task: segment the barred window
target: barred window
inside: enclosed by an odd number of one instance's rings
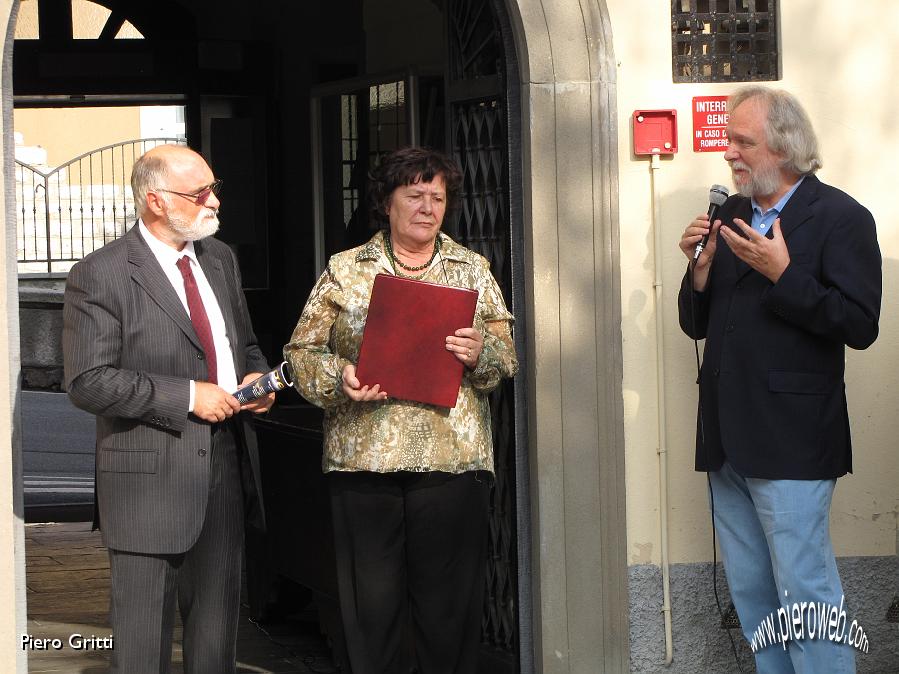
[[[693,82],[723,82],[775,80],[779,78],[776,0],[672,0],[672,49],[673,79],[674,83]]]

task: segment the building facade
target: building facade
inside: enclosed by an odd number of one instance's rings
[[[711,593],[712,545],[704,476],[692,471],[696,395],[693,346],[676,325],[676,294],[685,265],[676,243],[688,221],[706,208],[709,184],[730,182],[721,152],[694,152],[693,97],[727,95],[740,81],[679,81],[676,9],[699,12],[711,2],[630,2],[626,0],[475,0],[221,3],[118,1],[103,2],[141,31],[151,48],[77,45],[47,9],[36,44],[14,45],[17,3],[0,0],[0,23],[7,26],[3,63],[4,266],[0,373],[8,382],[1,407],[0,498],[0,629],[11,644],[25,631],[25,576],[18,416],[20,365],[12,154],[12,108],[57,96],[180,97],[187,109],[187,137],[237,189],[231,217],[255,226],[222,228],[250,272],[248,294],[257,324],[264,315],[260,337],[272,355],[287,338],[325,254],[344,240],[330,228],[323,176],[339,152],[329,145],[329,98],[400,81],[434,94],[407,98],[445,121],[444,128],[418,113],[418,133],[447,148],[465,147],[501,167],[471,192],[504,194],[495,257],[507,275],[523,368],[508,396],[504,427],[510,428],[508,473],[513,581],[506,642],[518,671],[553,673],[730,671],[734,659]],[[889,151],[899,140],[895,116],[899,95],[890,79],[891,31],[899,12],[891,0],[872,0],[860,8],[833,0],[716,2],[730,12],[774,8],[777,29],[768,46],[777,69],[769,84],[793,91],[805,103],[821,140],[824,162],[820,177],[852,194],[875,214],[884,261],[884,299],[880,340],[865,352],[847,354],[847,385],[855,448],[855,473],[838,483],[832,514],[833,535],[853,613],[869,635],[870,653],[859,656],[859,671],[887,672],[899,666],[896,628],[883,617],[899,588],[899,466],[893,368],[899,364],[896,299],[889,293],[898,272],[899,228],[890,218],[888,172],[874,148]],[[634,152],[634,111],[676,111],[676,153],[653,157]],[[0,655],[3,671],[26,671],[26,653],[11,647]],[[470,244],[491,238],[461,223],[457,233]],[[351,180],[334,191],[353,204]],[[490,13],[486,25],[470,19],[476,11]],[[95,55],[120,54],[115,67]],[[487,53],[469,38],[482,34]]]

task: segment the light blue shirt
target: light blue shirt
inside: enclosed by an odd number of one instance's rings
[[[772,207],[763,213],[760,207],[754,198],[751,198],[752,214],[752,219],[751,226],[758,232],[765,235],[778,217],[789,200],[804,179],[804,176],[799,179],[781,199]]]

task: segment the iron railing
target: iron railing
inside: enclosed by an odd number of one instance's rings
[[[72,265],[89,253],[122,236],[137,219],[130,187],[131,168],[135,160],[152,147],[163,144],[185,144],[184,138],[144,138],[121,142],[91,150],[47,172],[19,160],[15,161],[17,212],[17,260],[19,275],[47,275],[67,272]]]

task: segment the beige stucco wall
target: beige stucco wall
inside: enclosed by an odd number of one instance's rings
[[[47,151],[47,166],[55,167],[86,152],[117,142],[141,138],[140,107],[57,108],[19,108],[14,111],[14,130],[22,134],[25,146],[40,146]]]
[[[19,108],[14,111],[14,130],[22,134],[25,146],[39,146],[48,152],[47,166],[55,167],[86,152],[113,143],[141,137],[140,112],[139,107],[107,107],[103,108]],[[94,39],[100,34],[110,13],[109,9],[87,0],[73,0],[73,32],[76,39]],[[14,31],[17,39],[34,39],[38,37],[38,3],[34,0],[21,0]],[[134,37],[140,36],[127,22],[121,36]]]
[[[635,109],[677,109],[679,152],[660,169],[658,177],[664,247],[658,258],[663,267],[665,375],[670,478],[670,550],[673,563],[711,559],[711,536],[704,475],[692,471],[696,394],[693,346],[677,326],[676,294],[686,262],[676,245],[682,230],[697,213],[705,211],[711,183],[732,184],[722,153],[693,153],[691,99],[698,95],[728,95],[736,84],[673,84],[671,80],[670,3],[608,0],[618,70],[620,244],[626,452],[628,563],[659,563],[656,372],[652,273],[651,190],[649,159],[636,159],[631,153],[630,116]],[[769,84],[793,91],[806,105],[819,136],[825,164],[818,177],[847,191],[872,211],[876,220],[884,261],[884,296],[880,338],[868,351],[847,353],[847,388],[853,430],[855,474],[839,480],[832,509],[832,529],[837,555],[887,555],[896,553],[899,509],[899,457],[896,446],[899,429],[897,371],[899,365],[899,301],[892,291],[899,280],[899,227],[890,204],[893,176],[886,163],[892,148],[899,147],[899,125],[895,121],[899,95],[889,66],[899,55],[893,31],[875,28],[899,24],[899,4],[892,0],[873,0],[848,8],[836,0],[792,0],[781,4],[782,81]]]

